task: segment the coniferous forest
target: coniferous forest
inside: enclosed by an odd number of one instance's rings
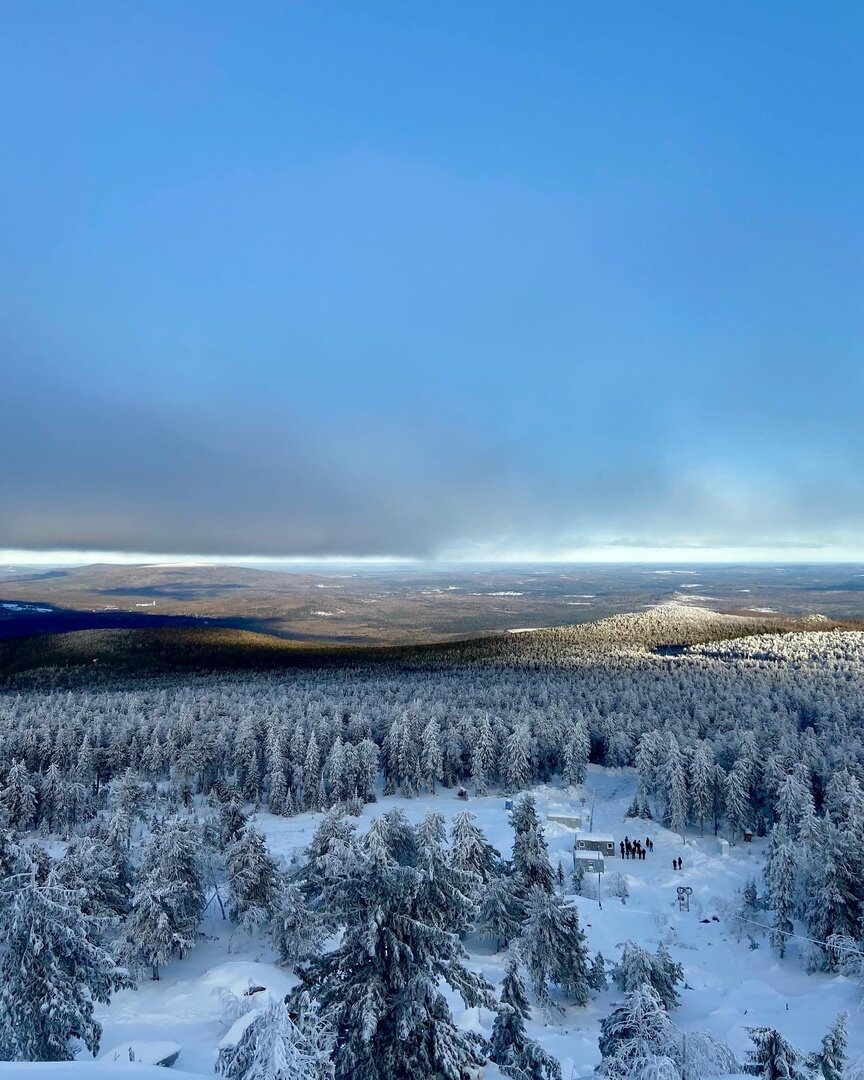
[[[629,835],[661,835],[688,864],[721,847],[750,858],[750,877],[712,903],[725,933],[805,979],[862,978],[864,895],[864,634],[837,630],[767,634],[758,624],[669,605],[643,615],[385,658],[267,672],[130,675],[51,668],[8,679],[0,696],[0,732],[6,750],[2,793],[0,1051],[5,1062],[65,1061],[99,1054],[114,999],[179,979],[202,950],[267,958],[286,988],[222,989],[217,1008],[225,1035],[207,1051],[218,1074],[238,1080],[495,1076],[557,1078],[579,1058],[566,1033],[596,1017],[590,1061],[599,1075],[616,1078],[730,1075],[840,1077],[849,1066],[845,1016],[803,1048],[755,1014],[747,1052],[676,1017],[688,1000],[688,961],[672,930],[646,940],[617,939],[606,955],[588,942],[599,920],[615,935],[643,864],[629,865]],[[575,837],[591,837],[590,815],[614,828],[615,857],[597,882],[572,853]],[[577,833],[553,825],[543,811],[552,797],[586,819]],[[489,835],[478,820],[479,808],[495,805],[499,822]],[[294,822],[309,824],[304,844],[284,842]],[[627,790],[616,821],[603,803]]]

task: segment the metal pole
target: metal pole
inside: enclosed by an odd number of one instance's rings
[[[601,879],[602,880],[600,871],[598,869],[598,906],[602,910],[601,883]]]

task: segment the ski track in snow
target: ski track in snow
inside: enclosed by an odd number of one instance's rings
[[[728,857],[721,857],[714,835],[701,838],[691,830],[686,841],[653,823],[623,819],[636,787],[635,771],[591,766],[584,793],[547,784],[533,788],[542,821],[549,812],[581,811],[584,820],[594,800],[596,833],[653,838],[656,850],[644,861],[607,860],[606,882],[616,870],[626,876],[631,895],[626,904],[608,894],[599,909],[596,899],[575,898],[592,954],[600,949],[607,961],[615,961],[628,938],[653,950],[662,940],[685,969],[686,988],[672,1019],[686,1031],[705,1030],[729,1043],[740,1059],[750,1046],[747,1025],[775,1026],[804,1052],[814,1050],[840,1010],[849,1010],[849,1060],[864,1053],[864,1035],[854,982],[839,975],[807,974],[796,942],[782,961],[761,936],[756,950],[737,940],[723,922],[707,921],[752,877],[759,879],[765,840],[733,846]],[[143,981],[138,990],[117,993],[109,1006],[96,1007],[103,1026],[102,1050],[142,1041],[170,1041],[182,1045],[180,1057],[171,1073],[142,1065],[82,1060],[70,1064],[42,1065],[0,1062],[0,1078],[124,1080],[151,1080],[213,1075],[216,1048],[229,1025],[222,1023],[214,991],[223,986],[240,995],[254,982],[282,995],[296,982],[293,976],[275,965],[268,941],[245,938],[211,912],[201,929],[206,936],[186,958],[165,967],[160,982]],[[528,1033],[561,1061],[564,1080],[587,1079],[600,1059],[597,1044],[600,1021],[622,996],[613,986],[583,1008],[567,1006],[561,1019],[548,1024],[536,1009]],[[365,830],[373,818],[398,805],[415,824],[429,811],[441,812],[448,821],[459,811],[470,809],[491,842],[505,855],[510,853],[512,832],[502,794],[460,801],[452,789],[412,799],[385,797],[363,809],[357,828]],[[305,813],[288,819],[261,813],[255,816],[273,853],[285,859],[307,844],[322,814]],[[493,954],[487,944],[469,936],[470,964],[497,985],[503,978],[505,954]],[[545,822],[552,864],[570,871],[575,832],[561,824]],[[490,1034],[493,1017],[485,1010],[466,1010],[457,995],[444,988],[458,1023]],[[690,913],[677,911],[676,888],[682,884],[693,887]],[[483,1080],[502,1080],[499,1070],[490,1063],[482,1071]],[[672,869],[672,859],[680,855],[685,862],[681,874]]]

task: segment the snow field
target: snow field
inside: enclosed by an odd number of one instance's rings
[[[580,812],[585,822],[593,800],[595,833],[611,833],[616,839],[616,858],[607,858],[600,901],[574,896],[592,954],[599,950],[610,963],[617,960],[623,943],[629,939],[652,950],[662,941],[685,970],[686,987],[673,1019],[685,1031],[705,1030],[729,1043],[740,1058],[750,1046],[747,1025],[773,1026],[803,1051],[814,1050],[840,1010],[849,1010],[849,1060],[864,1054],[864,1039],[855,984],[844,976],[806,973],[795,942],[781,961],[754,926],[759,947],[752,950],[746,936],[739,943],[722,919],[722,908],[751,877],[760,878],[764,841],[732,846],[728,857],[722,857],[715,837],[688,833],[687,841],[652,822],[623,818],[637,785],[634,770],[590,767],[585,792],[545,784],[532,788],[545,829],[553,869],[561,861],[569,882],[575,831],[561,824],[546,822],[546,813]],[[212,1075],[217,1046],[229,1028],[216,994],[223,987],[241,998],[250,985],[265,986],[271,994],[283,995],[297,980],[275,964],[269,942],[241,935],[210,908],[202,928],[205,938],[185,959],[165,966],[160,982],[142,981],[139,989],[117,992],[109,1006],[97,1009],[104,1028],[102,1047],[109,1050],[145,1040],[179,1042],[182,1052],[173,1073],[159,1072],[159,1078]],[[613,985],[583,1008],[566,1006],[563,1015],[546,1020],[536,1008],[527,1033],[562,1062],[564,1080],[588,1078],[599,1061],[599,1023],[622,996]],[[356,822],[362,833],[378,815],[398,805],[413,824],[432,811],[441,813],[449,823],[455,814],[467,809],[502,855],[510,854],[512,833],[503,795],[458,800],[454,789],[444,789],[412,799],[387,796],[364,808]],[[0,1076],[124,1080],[128,1076],[151,1080],[153,1069],[139,1064],[83,1061],[72,1065],[0,1065]],[[273,854],[287,861],[308,843],[322,815],[306,813],[288,819],[260,812],[255,818]],[[506,956],[474,936],[468,936],[469,966],[483,973],[497,988],[503,978]],[[486,1009],[465,1009],[459,998],[444,988],[459,1026],[490,1034],[493,1017]],[[617,842],[625,836],[654,840],[656,850],[643,861],[619,859]],[[610,874],[624,874],[631,894],[625,904],[609,893]],[[681,884],[693,887],[690,912],[678,912],[675,890]],[[483,1080],[498,1080],[500,1072],[491,1063],[483,1068]],[[679,874],[671,862],[680,855],[685,863]]]

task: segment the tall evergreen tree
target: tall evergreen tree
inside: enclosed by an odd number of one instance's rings
[[[664,823],[671,829],[683,836],[687,818],[688,801],[687,778],[685,757],[675,736],[671,732],[668,734],[666,751],[660,771],[660,778],[665,801]]]
[[[18,830],[26,831],[36,820],[36,789],[30,774],[22,760],[15,760],[9,770],[0,796],[9,824]]]
[[[475,928],[482,936],[495,942],[497,950],[505,949],[519,934],[525,905],[524,898],[515,890],[512,877],[500,876],[491,879],[485,888],[481,890],[479,903],[475,920]]]
[[[490,1042],[490,1059],[498,1065],[502,1073],[517,1080],[561,1080],[562,1073],[559,1063],[527,1036],[525,1030],[525,1021],[530,1015],[525,986],[515,957],[510,957],[503,982]]]
[[[80,1041],[95,1057],[101,1037],[101,1026],[93,1015],[95,1003],[107,1004],[113,991],[131,985],[128,973],[118,966],[111,954],[98,943],[102,927],[101,920],[82,912],[77,891],[56,884],[51,877],[41,886],[33,875],[18,886],[3,908],[2,925],[4,949],[0,963],[0,1059],[23,1061],[64,1061],[73,1059]]]
[[[429,922],[422,905],[426,898],[422,870],[398,857],[412,857],[400,821],[393,815],[376,820],[356,847],[350,871],[341,887],[339,919],[346,929],[336,950],[312,959],[300,975],[312,998],[321,1003],[322,1015],[336,1035],[334,1062],[336,1080],[395,1080],[424,1076],[460,1080],[466,1070],[483,1063],[482,1045],[477,1036],[456,1027],[438,984],[442,980],[461,995],[467,1005],[493,1005],[489,985],[463,965],[465,955],[452,928]]]
[[[807,1064],[817,1080],[843,1080],[846,1061],[848,1013],[843,1012],[837,1018],[833,1026],[823,1039],[819,1050],[808,1058]]]
[[[316,1009],[302,995],[292,1017],[284,1001],[272,999],[266,1009],[252,1015],[245,1023],[237,1043],[220,1048],[215,1071],[225,1080],[325,1080],[333,1075],[330,1053],[331,1038],[322,1025]]]
[[[743,1071],[762,1080],[808,1080],[806,1069],[802,1056],[776,1029],[764,1027],[751,1027],[747,1030],[756,1048],[748,1053],[748,1059],[743,1066]]]
[[[515,832],[512,857],[513,869],[518,884],[526,894],[535,884],[548,893],[554,891],[554,874],[548,856],[548,848],[541,823],[536,812],[536,803],[532,796],[524,795],[514,807],[512,821]]]
[[[792,918],[795,907],[797,864],[796,850],[788,831],[788,826],[782,817],[772,830],[765,861],[764,875],[768,890],[768,902],[773,912],[774,929],[771,934],[771,942],[782,958],[785,954],[789,934],[794,930]]]
[[[488,841],[476,821],[475,816],[469,812],[463,811],[453,816],[451,831],[451,859],[456,868],[475,877],[479,883],[484,885],[499,872],[501,855]]]
[[[276,863],[267,851],[264,835],[248,824],[236,841],[230,846],[226,854],[231,919],[247,931],[268,923],[279,908],[281,883]]]
[[[659,946],[653,955],[634,942],[628,940],[624,946],[620,962],[612,971],[613,980],[618,988],[625,992],[635,992],[647,985],[657,996],[664,1008],[670,1010],[678,1005],[680,1000],[677,988],[678,984],[683,982],[683,967],[672,960],[664,944]]]
[[[537,999],[545,1004],[551,1002],[550,983],[579,1005],[587,1004],[591,992],[588,953],[584,934],[579,924],[578,910],[555,893],[548,893],[536,884],[531,890],[525,923],[519,943],[519,952],[531,978]]]

